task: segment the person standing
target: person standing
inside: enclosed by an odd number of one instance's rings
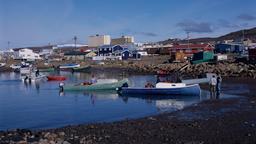
[[[220,74],[217,74],[217,78],[216,91],[216,98],[218,99],[220,95],[221,87],[221,85],[222,79]]]
[[[211,99],[215,99],[216,97],[216,90],[217,80],[215,75],[214,74],[210,80],[210,84],[209,82],[210,86]]]
[[[90,82],[92,84],[97,83],[97,80],[93,74]]]

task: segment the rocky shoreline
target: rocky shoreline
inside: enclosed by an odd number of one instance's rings
[[[121,71],[126,73],[141,74],[157,74],[157,73],[160,69],[165,71],[170,74],[176,71],[185,65],[190,64],[188,63],[164,63],[167,61],[164,61],[166,58],[160,61],[159,61],[157,57],[155,62],[149,62],[149,60],[133,61],[105,61],[104,64],[96,64],[96,63],[92,61],[84,62],[72,62],[74,63],[78,63],[83,66],[84,65],[90,65],[93,69],[94,70],[116,70]],[[212,63],[205,63],[193,65],[190,65],[186,68],[178,72],[183,76],[186,77],[197,77],[206,73],[220,73],[222,76],[227,77],[238,77],[251,78],[256,79],[256,64],[249,64],[241,62],[229,61],[222,61],[224,62]],[[56,62],[48,66],[44,66],[42,63],[38,63],[36,67],[44,68],[48,68],[53,66],[56,67],[61,64],[69,63],[73,63],[69,61],[63,61],[60,63],[56,63]],[[0,72],[11,72],[12,70],[11,68],[7,67],[2,67],[1,69],[0,67]]]
[[[229,62],[221,62],[217,63],[206,63],[194,65],[190,65],[186,68],[182,70],[179,72],[181,76],[188,77],[198,77],[199,75],[203,75],[206,73],[218,73],[225,77],[236,77],[251,78],[256,79],[256,65],[252,64],[239,63]],[[148,65],[141,63],[121,63],[117,64],[111,63],[112,64],[107,64],[99,66],[97,65],[92,66],[93,68],[98,69],[107,69],[114,70],[112,69],[120,70],[124,72],[132,73],[149,74],[156,74],[159,69],[163,70],[170,74],[176,71],[188,63],[181,63],[159,64],[154,64]]]

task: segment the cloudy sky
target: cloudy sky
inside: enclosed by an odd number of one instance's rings
[[[0,0],[0,48],[5,49],[10,41],[10,47],[15,47],[32,46],[61,43],[71,43],[74,36],[77,35],[79,43],[87,43],[87,36],[97,34],[108,34],[114,37],[118,37],[122,35],[133,35],[136,42],[144,42],[164,40],[170,38],[186,38],[186,31],[189,31],[192,38],[201,37],[212,37],[221,35],[233,31],[246,28],[251,28],[256,26],[256,0]]]

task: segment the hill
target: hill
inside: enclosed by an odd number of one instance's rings
[[[220,41],[233,39],[234,40],[238,40],[242,38],[243,36],[243,30],[238,30],[240,31],[232,32],[231,33],[218,37],[207,37],[191,39],[189,41],[192,43],[211,42],[215,42]],[[254,28],[244,30],[244,37],[247,38],[251,39],[254,42],[256,42],[256,27]],[[161,41],[158,43],[162,44],[177,43],[184,43],[188,41],[186,40],[169,39],[167,40]]]

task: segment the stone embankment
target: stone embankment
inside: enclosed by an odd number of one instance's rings
[[[202,75],[206,73],[218,73],[225,77],[243,77],[252,78],[256,79],[256,65],[254,64],[250,64],[230,62],[221,62],[217,63],[205,63],[193,65],[189,64],[189,66],[178,72],[184,76],[195,77]],[[184,66],[189,63],[180,63],[160,64],[153,64],[133,63],[118,63],[120,64],[112,63],[106,63],[108,64],[98,66],[98,65],[92,66],[95,68],[108,69],[120,69],[124,71],[129,72],[148,74],[156,74],[158,70],[163,70],[170,74],[176,71]]]

